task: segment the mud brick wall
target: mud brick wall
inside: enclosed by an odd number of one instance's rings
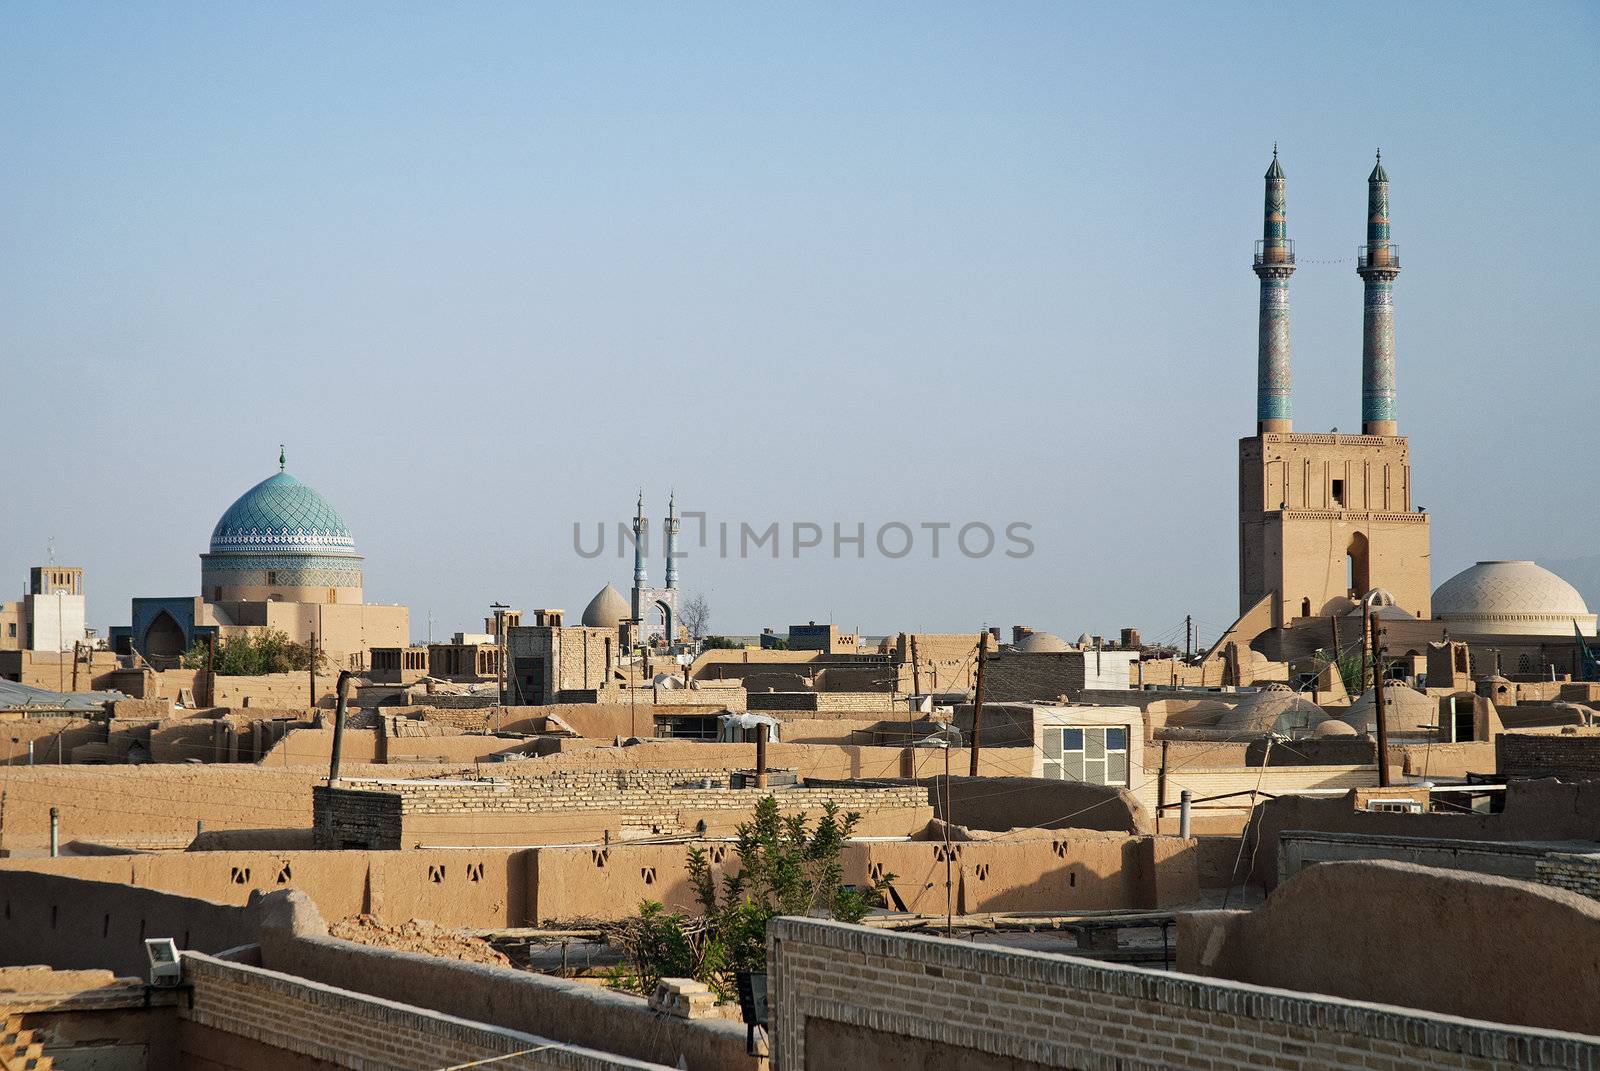
[[[1206,1069],[1361,1067],[1378,1071],[1421,1069],[1484,1071],[1503,1067],[1600,1069],[1600,1040],[1577,1035],[1500,1025],[1387,1006],[1067,957],[880,931],[818,920],[779,918],[768,929],[775,1063],[785,1071],[822,1070],[843,1052],[854,1052],[866,1067],[884,1052],[974,1071],[999,1071],[1025,1061],[1060,1067]]]

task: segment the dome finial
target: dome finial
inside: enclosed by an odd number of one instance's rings
[[[1275,160],[1278,155],[1278,144],[1275,140],[1273,148],[1273,154]]]
[[[284,444],[280,444],[280,455],[278,460],[279,462],[280,472],[284,472],[286,468],[286,462]]]

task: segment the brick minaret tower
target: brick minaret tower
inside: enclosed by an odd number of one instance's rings
[[[1400,271],[1399,253],[1390,240],[1388,177],[1382,165],[1380,151],[1375,167],[1369,176],[1367,242],[1360,250],[1357,270],[1364,282],[1362,389],[1362,429],[1364,435],[1393,436],[1397,434],[1395,407],[1395,355],[1393,301],[1393,283]]]
[[[1257,432],[1287,432],[1291,430],[1291,345],[1288,285],[1296,266],[1293,245],[1286,235],[1285,178],[1275,145],[1271,164],[1265,176],[1265,196],[1263,237],[1256,245],[1253,268],[1260,280]]]

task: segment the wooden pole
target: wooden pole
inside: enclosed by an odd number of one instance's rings
[[[756,789],[767,789],[767,749],[769,726],[763,722],[758,724],[756,728]]]
[[[947,737],[945,744],[945,771],[944,780],[945,796],[944,819],[944,850],[946,866],[947,938],[951,935],[953,930],[952,915],[953,898],[952,855],[950,832],[951,815],[950,808],[950,775],[949,760],[950,742]]]
[[[316,671],[318,637],[314,630],[310,638],[309,677],[309,706],[314,709],[316,705],[317,676]]]
[[[910,654],[912,663],[913,683],[913,693],[918,696],[922,693],[917,640],[916,633],[910,635]]]
[[[970,751],[969,776],[976,777],[979,771],[979,755],[981,744],[981,732],[983,708],[984,657],[987,651],[988,631],[983,631],[979,633],[974,700],[973,727]]]
[[[75,641],[73,651],[73,661],[71,691],[76,694],[78,688],[78,666],[80,641]]]
[[[343,737],[346,723],[348,690],[351,673],[347,670],[341,670],[336,683],[336,694],[337,698],[335,712],[334,733],[331,748],[330,769],[328,783],[331,786],[339,780]]]
[[[215,683],[216,667],[216,636],[214,632],[207,635],[208,656],[207,675],[207,706],[216,707]]]
[[[1374,680],[1374,694],[1377,730],[1377,752],[1379,783],[1380,787],[1389,787],[1390,783],[1387,759],[1387,746],[1388,742],[1387,719],[1384,701],[1382,650],[1380,643],[1381,631],[1378,626],[1379,618],[1373,617],[1371,621],[1371,644],[1373,652]]]

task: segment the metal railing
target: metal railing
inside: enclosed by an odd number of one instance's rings
[[[1376,245],[1362,245],[1358,251],[1358,270],[1372,268],[1386,268],[1398,270],[1401,266],[1398,251],[1398,247],[1395,243],[1389,242]]]
[[[1279,265],[1290,266],[1295,264],[1294,240],[1285,238],[1268,241],[1264,239],[1255,241],[1253,264],[1257,266],[1275,266]]]

